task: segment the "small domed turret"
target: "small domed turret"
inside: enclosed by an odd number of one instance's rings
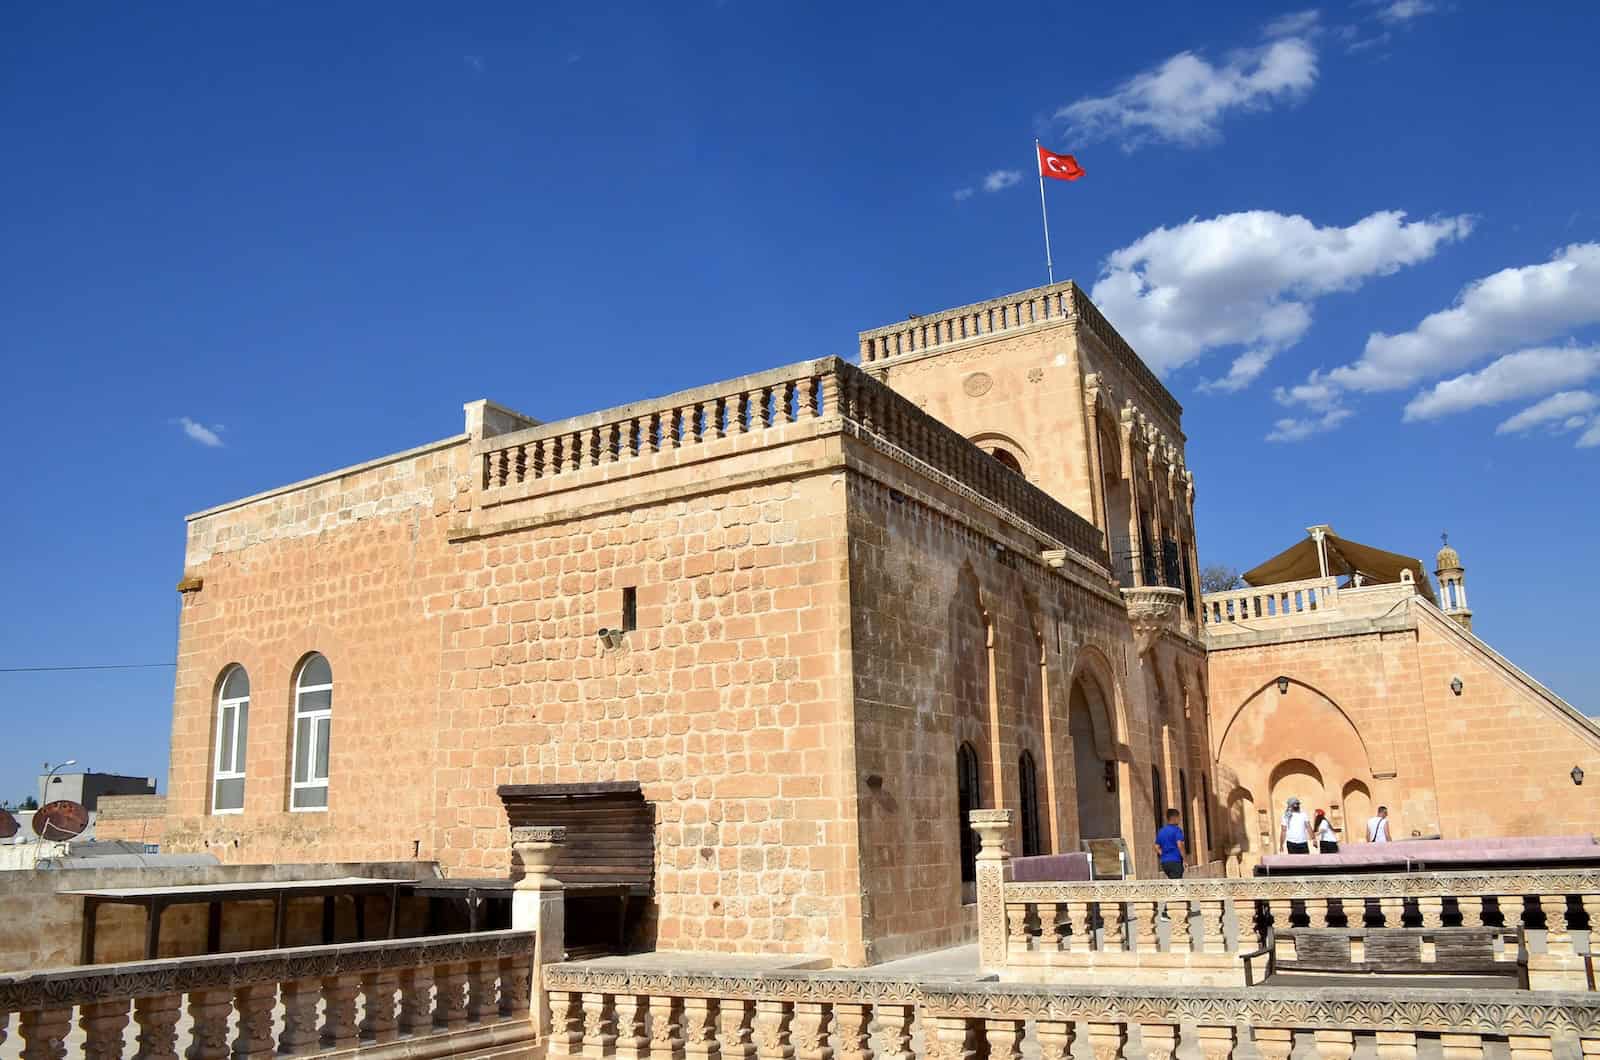
[[[1443,612],[1467,630],[1471,630],[1472,613],[1467,604],[1464,582],[1464,571],[1458,551],[1449,545],[1447,533],[1441,533],[1442,546],[1436,554],[1436,575],[1439,585],[1439,601]]]

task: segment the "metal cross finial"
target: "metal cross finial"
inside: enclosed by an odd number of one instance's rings
[[[1441,532],[1441,543],[1447,545],[1448,541],[1448,532]]]

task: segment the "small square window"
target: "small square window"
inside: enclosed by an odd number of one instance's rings
[[[629,586],[622,589],[622,605],[621,628],[624,632],[636,630],[637,626],[637,588]]]

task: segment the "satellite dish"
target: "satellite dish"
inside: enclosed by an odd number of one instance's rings
[[[20,830],[20,825],[15,816],[10,811],[0,810],[0,840],[12,838]]]
[[[81,834],[89,824],[88,812],[82,804],[68,800],[58,800],[46,804],[36,811],[32,819],[33,832],[43,840],[68,840]]]

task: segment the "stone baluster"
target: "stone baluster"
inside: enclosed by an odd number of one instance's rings
[[[1590,953],[1600,959],[1600,895],[1588,894],[1581,894],[1578,899],[1582,912],[1587,921],[1590,941]]]
[[[604,429],[604,458],[606,462],[613,463],[619,461],[622,455],[625,440],[622,434],[620,424],[613,424]]]
[[[723,999],[718,1004],[718,1039],[723,1060],[754,1060],[756,1052],[753,1036],[754,1030],[755,1001],[746,999]]]
[[[835,1003],[833,1007],[833,1034],[837,1060],[872,1060],[869,1027],[872,1017],[872,1007],[863,1003]]]
[[[917,1011],[913,1005],[892,1003],[875,1005],[874,1017],[880,1032],[881,1047],[878,1053],[878,1060],[916,1060],[916,1055],[912,1046],[913,1026]]]
[[[984,1034],[987,1045],[987,1060],[1021,1060],[1021,1047],[1025,1026],[1024,1020],[988,1018],[984,1020]]]
[[[1169,952],[1184,953],[1191,952],[1193,948],[1191,917],[1192,903],[1187,900],[1176,900],[1167,902],[1167,913],[1170,921],[1169,934]]]
[[[81,1005],[78,1022],[85,1035],[85,1041],[82,1055],[89,1060],[121,1060],[124,1050],[125,1029],[129,1021],[129,1001],[125,999]]]
[[[683,999],[681,1021],[683,1040],[683,1054],[687,1060],[717,1060],[719,1051],[714,1003],[711,999],[700,997],[691,997]]]
[[[1426,929],[1438,929],[1443,927],[1443,897],[1426,896],[1417,898],[1417,903],[1422,927]]]
[[[1273,927],[1279,934],[1290,929],[1292,924],[1292,901],[1274,899],[1267,902]]]
[[[433,981],[431,968],[402,969],[399,974],[400,998],[399,1032],[406,1035],[426,1034],[432,1027],[432,991]],[[311,1000],[313,1024],[315,1008],[315,994]]]
[[[1440,1036],[1442,1060],[1483,1060],[1484,1050],[1483,1038],[1480,1034],[1460,1033],[1445,1033]],[[1585,1060],[1589,1059],[1589,1049],[1584,1049]]]
[[[181,996],[176,993],[136,999],[134,1005],[134,1019],[138,1027],[136,1038],[138,1045],[137,1055],[143,1060],[177,1060],[177,1024],[181,1017]]]
[[[791,1040],[796,1060],[831,1060],[833,1051],[828,1042],[832,1019],[831,1004],[824,1002],[795,1002],[791,1024]]]
[[[1600,1060],[1600,1038],[1584,1038],[1580,1040],[1581,1060]],[[1480,1060],[1476,1057],[1452,1057],[1447,1054],[1444,1060]],[[1449,1034],[1443,1037],[1451,1037]]]
[[[1028,952],[1030,939],[1028,928],[1029,905],[1022,903],[1009,903],[1004,907],[1008,929],[1007,947],[1009,953]]]
[[[20,1053],[22,1060],[59,1060],[66,1055],[64,1041],[72,1032],[72,1008],[28,1009],[20,1013],[19,1032],[24,1044]]]
[[[1402,927],[1403,923],[1405,899],[1401,897],[1380,897],[1378,900],[1384,927],[1392,929]]]
[[[1093,930],[1093,916],[1091,904],[1083,901],[1075,901],[1067,903],[1072,934],[1068,937],[1067,948],[1071,953],[1088,953],[1092,950]]]
[[[191,1043],[185,1054],[186,1060],[225,1060],[231,1053],[228,1041],[228,1026],[232,1003],[231,992],[223,988],[189,992],[187,1009],[192,1025],[190,1032]]]
[[[360,977],[356,975],[334,975],[322,979],[324,1008],[321,1041],[324,1046],[338,1049],[351,1048],[358,1044],[359,1035],[356,1017],[356,996],[360,986]],[[445,988],[442,975],[439,980],[441,993]]]
[[[499,965],[500,999],[499,1012],[501,1016],[511,1018],[523,1017],[529,1013],[531,1004],[531,984],[532,970],[526,958],[506,958],[501,960]]]
[[[1128,1040],[1128,1027],[1121,1023],[1088,1022],[1084,1025],[1085,1034],[1094,1060],[1120,1060]]]
[[[277,983],[267,982],[239,986],[234,991],[233,1002],[237,1015],[237,1030],[232,1052],[234,1060],[266,1060],[276,1054],[276,1043],[273,1035],[274,1015],[278,998]]]
[[[1204,900],[1200,904],[1201,910],[1202,950],[1206,953],[1214,954],[1227,952],[1226,923],[1227,904],[1225,900]]]
[[[309,980],[289,980],[282,985],[282,1000],[284,1008],[284,1026],[278,1038],[279,1051],[285,1055],[305,1055],[319,1050],[318,1009],[321,999],[321,981]]]
[[[1305,898],[1304,905],[1308,925],[1312,928],[1325,929],[1331,926],[1330,922],[1332,899],[1323,897]]]
[[[584,465],[584,440],[582,432],[573,432],[569,437],[568,447],[570,467],[571,471],[580,471]]]
[[[1234,1055],[1238,1037],[1236,1028],[1232,1026],[1201,1025],[1197,1027],[1198,1045],[1202,1060],[1230,1060]]]
[[[547,439],[536,439],[530,446],[530,470],[532,478],[539,479],[544,476],[546,468],[546,459]]]
[[[685,1045],[680,1021],[681,1005],[678,999],[668,996],[653,996],[649,999],[651,1054],[652,1060],[680,1060],[685,1054]]]
[[[1161,903],[1157,902],[1132,902],[1134,916],[1135,950],[1140,953],[1155,953],[1158,948],[1158,922],[1162,912]]]
[[[584,991],[582,995],[583,1023],[582,1056],[591,1060],[598,1060],[612,1055],[617,1039],[616,1028],[611,995]]]
[[[1105,917],[1104,932],[1101,945],[1102,950],[1112,952],[1124,952],[1128,947],[1128,906],[1122,902],[1101,902],[1099,905],[1101,916]]]
[[[839,376],[836,371],[828,371],[821,376],[819,393],[821,402],[820,415],[836,415],[841,411],[838,406],[840,393]]]
[[[795,1051],[791,1041],[792,1008],[787,1001],[757,1001],[754,1034],[758,1060],[794,1060]]]
[[[975,1046],[974,1020],[964,1017],[930,1017],[923,1021],[925,1025],[924,1033],[928,1060],[975,1060],[977,1053]]]
[[[378,970],[365,973],[361,976],[362,1010],[362,1019],[358,1027],[360,1038],[378,1043],[393,1041],[398,1035],[396,1012],[396,994],[399,984],[398,974],[392,970]]]
[[[473,961],[468,967],[467,980],[469,989],[467,1008],[467,1019],[472,1022],[491,1021],[498,1016],[499,1007],[498,990],[499,967],[497,959]]]
[[[1141,1035],[1148,1060],[1173,1060],[1178,1044],[1178,1025],[1165,1023],[1155,1024],[1140,1023]]]
[[[1035,1034],[1040,1048],[1041,1060],[1071,1060],[1073,1043],[1075,1038],[1074,1025],[1065,1020],[1042,1020],[1035,1021]]]
[[[1380,1030],[1376,1032],[1376,1053],[1379,1060],[1416,1060],[1417,1052],[1417,1034],[1413,1031],[1402,1031]]]
[[[434,966],[435,997],[434,1026],[448,1029],[459,1029],[467,1023],[466,987],[466,965],[459,963],[447,963]]]
[[[1546,951],[1553,955],[1565,955],[1574,953],[1573,941],[1568,930],[1567,907],[1567,895],[1542,895],[1539,900],[1546,924]]]
[[[1294,1031],[1290,1028],[1260,1027],[1251,1027],[1251,1034],[1254,1045],[1264,1060],[1287,1060],[1294,1048]]]
[[[1044,952],[1059,952],[1067,948],[1067,941],[1071,932],[1071,922],[1068,903],[1055,903],[1040,906],[1041,918],[1041,930],[1040,947]],[[1048,923],[1042,922],[1048,917]]]
[[[1507,1038],[1510,1060],[1552,1060],[1552,1042],[1549,1037],[1539,1036],[1524,1036],[1514,1035]]]
[[[575,991],[554,990],[549,992],[549,1003],[551,1011],[550,1033],[546,1056],[569,1058],[580,1056],[582,1051],[584,1021],[581,995]],[[653,1054],[653,1060],[659,1060],[667,1053]]]
[[[615,1057],[619,1060],[648,1060],[651,1050],[647,1029],[649,997],[645,995],[620,994],[615,997],[614,1005],[616,1024]]]
[[[1354,1039],[1353,1032],[1346,1030],[1319,1029],[1314,1031],[1314,1044],[1319,1060],[1350,1060],[1354,1050]]]

